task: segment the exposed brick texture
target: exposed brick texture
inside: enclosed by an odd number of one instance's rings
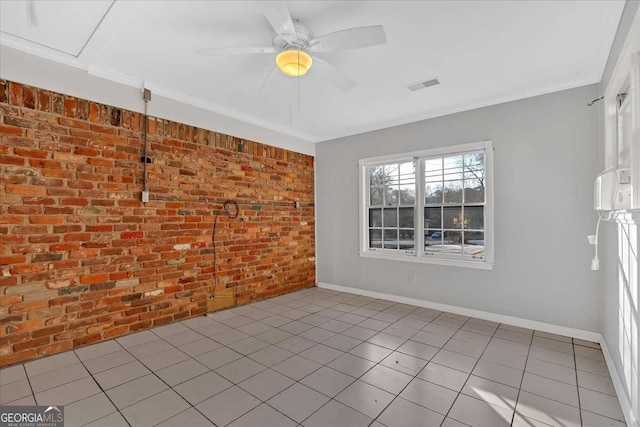
[[[143,186],[142,141],[143,115],[0,79],[0,198],[0,365],[7,365],[126,334],[148,327],[205,313],[207,296],[213,291],[213,264],[212,225],[221,200],[234,199],[240,203],[240,216],[233,220],[221,215],[217,226],[218,288],[237,287],[239,304],[315,285],[314,187],[314,158],[248,140],[241,143],[237,138],[157,118],[149,118],[148,155],[154,159],[148,166],[148,184],[153,201],[145,204],[140,201]],[[293,207],[296,200],[301,202],[302,208]]]

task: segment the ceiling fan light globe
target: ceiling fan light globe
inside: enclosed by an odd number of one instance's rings
[[[283,74],[292,77],[296,77],[303,76],[311,68],[313,61],[310,55],[305,52],[300,50],[289,49],[279,53],[276,58],[276,64]]]

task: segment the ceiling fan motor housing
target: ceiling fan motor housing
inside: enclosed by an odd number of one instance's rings
[[[313,33],[306,27],[302,25],[296,20],[294,20],[294,25],[296,32],[291,42],[287,41],[282,35],[278,34],[272,39],[272,46],[278,50],[295,49],[306,51],[310,46],[310,41],[313,40]]]

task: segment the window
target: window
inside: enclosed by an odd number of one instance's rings
[[[630,45],[624,46],[604,94],[605,128],[605,169],[612,168],[618,169],[617,173],[618,181],[620,186],[616,192],[623,196],[624,202],[620,204],[625,208],[612,216],[614,220],[625,223],[640,223],[640,138],[633,128],[640,118],[640,53],[634,52]]]
[[[361,192],[360,202],[361,248],[360,252],[362,256],[439,264],[464,266],[490,269],[493,263],[492,232],[492,147],[490,141],[360,160]]]

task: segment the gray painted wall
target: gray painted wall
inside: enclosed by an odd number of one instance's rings
[[[529,319],[596,332],[601,330],[600,275],[589,270],[593,248],[587,244],[586,235],[592,234],[596,216],[592,207],[592,182],[597,172],[598,108],[587,108],[586,103],[599,95],[599,85],[593,85],[574,89],[320,143],[316,146],[318,281],[333,284],[387,293]],[[367,157],[477,141],[491,138],[494,144],[495,217],[495,268],[491,271],[363,258],[358,255],[358,195],[357,160]],[[417,284],[408,285],[408,273],[416,274]],[[415,96],[429,96],[427,90]]]
[[[637,297],[634,310],[631,295],[640,296],[640,277],[629,278],[620,260],[623,253],[636,253],[635,261],[632,256],[630,262],[634,261],[638,272],[638,244],[640,240],[640,227],[636,226],[627,227],[613,223],[604,223],[601,227],[600,239],[601,245],[600,253],[602,274],[602,332],[617,372],[622,381],[624,389],[624,396],[631,405],[636,420],[640,419],[640,374],[638,366],[638,331],[640,327],[640,319],[638,314]],[[625,6],[602,80],[600,90],[603,94],[612,77],[612,73],[639,7],[640,1],[628,1]],[[604,170],[604,111],[600,107],[600,121],[601,125],[599,155],[599,167]],[[635,346],[635,358],[629,356]],[[635,328],[635,343],[632,337]]]

